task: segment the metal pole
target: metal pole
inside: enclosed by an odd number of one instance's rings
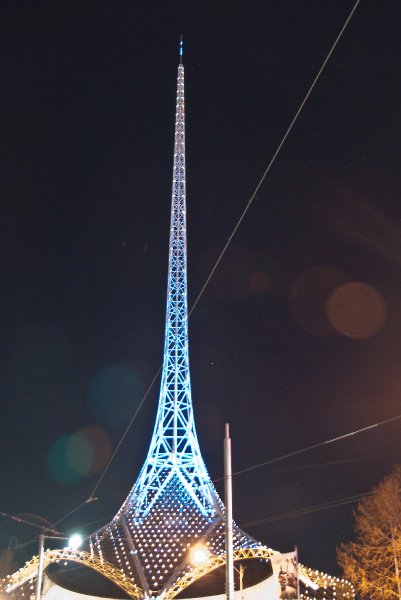
[[[296,568],[297,586],[297,599],[300,600],[300,594],[299,575],[299,567],[298,554],[298,550],[297,546],[295,546],[296,564]]]
[[[241,600],[244,600],[243,587],[243,586],[244,566],[240,562],[239,569],[239,576],[240,586]]]
[[[233,522],[232,499],[232,481],[231,458],[231,440],[229,434],[229,424],[225,424],[224,455],[224,470],[225,492],[225,519],[226,541],[226,596],[227,600],[233,600],[234,596],[234,574],[233,551]]]
[[[42,533],[39,536],[39,551],[38,570],[37,577],[36,596],[36,600],[41,600],[42,577],[43,573],[44,553],[44,541],[45,537]]]

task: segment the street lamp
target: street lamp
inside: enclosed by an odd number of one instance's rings
[[[207,547],[200,543],[192,547],[190,553],[191,562],[196,566],[199,566],[206,563],[208,560],[210,553]]]
[[[77,550],[81,545],[83,541],[81,534],[77,533],[75,533],[70,536],[69,541],[67,548],[73,550]]]
[[[68,540],[69,544],[65,547],[72,550],[77,550],[81,544],[83,540],[82,536],[79,534],[74,534],[69,538],[62,536],[49,536],[42,533],[39,536],[39,553],[38,570],[37,577],[36,596],[36,600],[41,600],[41,593],[43,573],[44,559],[44,540],[49,539]]]

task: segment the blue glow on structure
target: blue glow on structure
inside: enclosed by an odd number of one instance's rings
[[[166,468],[178,474],[188,493],[204,516],[210,516],[221,509],[201,455],[195,429],[192,405],[188,350],[187,277],[186,201],[185,144],[184,78],[184,67],[180,65],[178,71],[172,199],[170,229],[169,260],[164,356],[158,412],[152,440],[147,458],[135,487],[136,513],[142,516],[146,514],[168,484],[170,478],[166,476]]]
[[[143,590],[144,596],[161,596],[191,565],[190,548],[201,540],[213,556],[225,556],[225,537],[224,506],[217,493],[206,469],[200,450],[195,428],[191,392],[188,343],[186,203],[185,138],[184,68],[180,61],[178,69],[174,156],[170,232],[164,355],[158,409],[152,438],[147,456],[138,478],[126,500],[111,523],[90,536],[90,554],[113,564]],[[234,549],[258,547],[254,539],[234,525]],[[183,43],[181,38],[180,47],[181,56]]]

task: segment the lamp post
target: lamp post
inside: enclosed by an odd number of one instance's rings
[[[231,458],[231,442],[229,430],[229,424],[225,424],[224,453],[224,465],[225,497],[225,524],[226,546],[226,600],[234,600],[234,571],[233,548],[233,521],[232,498],[232,481]]]
[[[245,568],[241,562],[238,568],[234,566],[234,570],[238,573],[239,577],[239,589],[241,596],[241,600],[244,600],[243,589],[243,580]]]
[[[38,570],[37,575],[36,596],[36,600],[41,600],[41,594],[43,574],[44,558],[44,540],[48,539],[69,540],[69,544],[68,547],[75,550],[81,545],[82,541],[82,537],[78,534],[74,534],[69,538],[62,536],[49,536],[42,533],[39,536],[39,551]]]
[[[44,558],[44,543],[45,535],[40,533],[39,538],[39,549],[38,572],[37,576],[36,595],[36,600],[40,600],[42,583],[43,568]]]

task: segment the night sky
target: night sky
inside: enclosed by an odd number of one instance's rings
[[[53,523],[87,499],[162,361],[178,45],[179,34],[185,34],[189,302],[191,306],[352,7],[350,0],[295,0],[244,2],[15,1],[0,6],[1,295],[0,324],[1,477],[0,511],[32,520],[42,517]],[[401,3],[397,0],[362,0],[333,56],[190,320],[190,353],[194,410],[202,452],[213,480],[222,476],[224,423],[231,423],[234,472],[401,414],[401,112]],[[368,492],[401,458],[401,420],[234,478],[235,520],[264,544],[284,552],[297,545],[302,563],[336,575],[336,545],[352,537],[352,504],[246,527],[247,523]],[[96,529],[114,515],[134,482],[145,457],[152,432],[158,396],[157,381],[94,496],[99,498],[58,525],[61,531]],[[0,518],[0,548],[32,541],[37,530]],[[34,542],[15,551],[16,565],[37,552]]]

